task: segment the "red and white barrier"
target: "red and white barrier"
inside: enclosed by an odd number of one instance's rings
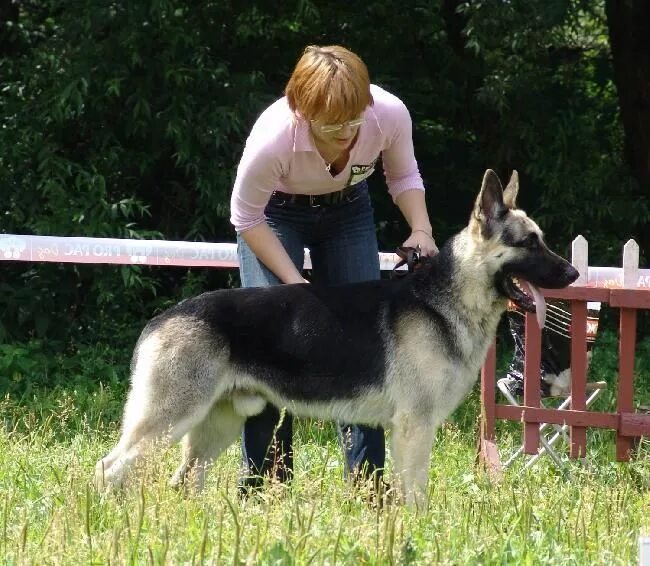
[[[19,235],[10,234],[0,234],[0,260],[11,261],[136,265],[238,268],[236,243],[220,243],[103,238]],[[650,289],[650,269],[628,268],[625,278],[623,268],[588,266],[582,259],[587,254],[587,241],[580,236],[573,243],[573,262],[582,274],[578,284],[585,287],[610,288],[629,288]],[[394,252],[379,252],[381,270],[392,270],[400,260]],[[305,249],[305,268],[311,268],[309,250]],[[635,245],[628,243],[628,247]]]
[[[134,265],[238,268],[237,247],[236,243],[220,243],[102,238],[43,236],[0,234],[0,260],[13,261]],[[399,259],[396,254],[380,252],[380,266],[382,270],[392,270]],[[304,268],[311,268],[311,261],[308,249],[305,249]]]

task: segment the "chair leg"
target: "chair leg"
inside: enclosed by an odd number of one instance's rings
[[[561,430],[557,432],[547,441],[543,435],[540,435],[540,442],[542,443],[542,447],[536,455],[531,456],[525,464],[524,469],[527,469],[531,467],[546,453],[552,458],[557,466],[560,467],[564,464],[557,453],[553,450],[552,446],[558,441],[561,436],[566,436],[564,431],[568,429],[568,425],[562,425]]]
[[[530,466],[542,455],[547,452],[557,465],[561,467],[562,463],[560,458],[552,448],[552,444],[548,442],[543,434],[541,434],[540,439],[542,447],[537,455],[532,456],[526,464],[526,468]],[[504,380],[500,380],[496,383],[499,389],[513,406],[521,406],[516,399],[507,388]],[[523,445],[502,465],[506,468],[513,463],[516,458],[520,456],[523,451]],[[541,432],[545,431],[550,425],[547,423],[541,423],[539,428]],[[563,402],[563,404],[558,408],[565,408],[570,402],[570,398]],[[553,441],[556,442],[557,438]]]
[[[527,461],[524,468],[527,469],[533,466],[544,454],[548,454],[558,467],[563,465],[562,459],[553,448],[561,437],[568,442],[569,438],[567,432],[570,425],[561,425],[545,423],[541,423],[539,427],[540,433],[540,441],[542,446],[536,455],[531,456]],[[497,381],[497,387],[512,406],[521,406],[517,400],[510,392],[505,383],[505,379]],[[503,468],[508,468],[523,452],[524,448],[522,444],[504,463]],[[602,391],[602,387],[593,390],[586,401],[587,409],[595,401]],[[570,406],[571,401],[571,397],[566,397],[557,408],[557,410],[563,410]],[[547,437],[543,434],[548,428],[552,428],[555,432],[551,437]]]

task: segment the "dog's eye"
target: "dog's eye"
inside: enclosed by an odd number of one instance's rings
[[[539,247],[540,244],[538,234],[531,233],[525,238],[519,241],[517,244],[518,247],[523,247],[531,249],[535,249]]]
[[[540,244],[538,235],[533,233],[527,236],[526,241],[526,247],[534,249],[538,248]]]

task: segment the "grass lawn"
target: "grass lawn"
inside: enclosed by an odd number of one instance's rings
[[[644,440],[633,463],[613,463],[614,447],[610,431],[589,432],[590,467],[573,462],[558,470],[546,458],[530,471],[522,471],[520,464],[508,470],[502,483],[494,486],[474,463],[478,406],[476,391],[439,433],[430,466],[429,510],[418,514],[392,504],[379,509],[369,505],[363,489],[354,489],[343,481],[341,457],[332,424],[315,421],[298,421],[295,441],[296,477],[291,487],[271,485],[260,495],[242,501],[235,490],[239,466],[239,446],[233,446],[216,462],[203,495],[184,497],[166,485],[178,461],[178,447],[157,450],[143,466],[130,487],[119,494],[97,494],[91,483],[94,464],[116,441],[124,392],[122,378],[101,387],[82,374],[65,385],[6,393],[0,401],[0,558],[4,564],[244,563],[255,564],[539,564],[636,564],[639,535],[650,535],[650,441]],[[498,441],[504,452],[518,444],[520,436],[518,424],[502,423]],[[611,375],[611,341],[592,362],[596,379]],[[647,359],[639,365],[642,395],[649,380]],[[611,409],[611,395],[599,402],[601,409]]]

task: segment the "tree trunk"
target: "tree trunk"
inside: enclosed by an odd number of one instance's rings
[[[647,200],[650,196],[650,0],[606,0],[606,10],[610,44],[613,58],[614,74],[618,93],[620,109],[625,135],[625,151],[626,159],[639,185],[639,197]],[[634,227],[635,237],[647,262],[650,257],[650,229],[643,222]],[[643,335],[650,331],[650,316],[647,311],[640,311],[645,314],[639,318],[638,333]]]
[[[13,30],[18,21],[19,10],[18,9],[18,3],[11,0],[0,0],[0,58],[13,54],[15,34]]]
[[[650,3],[646,0],[606,0],[606,9],[615,78],[619,98],[621,115],[625,133],[625,146],[626,158],[641,188],[641,195],[650,196]]]

